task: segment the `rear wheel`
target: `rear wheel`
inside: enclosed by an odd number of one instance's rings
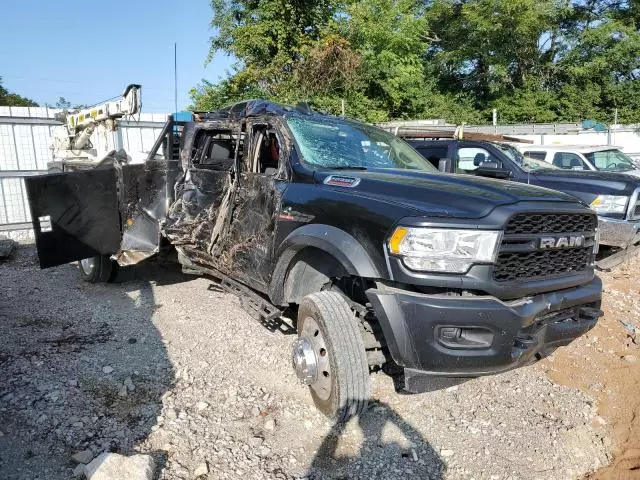
[[[324,291],[309,295],[303,298],[298,310],[298,338],[293,346],[293,365],[299,379],[308,386],[315,405],[321,412],[337,421],[345,421],[365,410],[370,396],[369,370],[365,348],[356,318],[346,300],[337,292]]]
[[[103,255],[80,260],[78,263],[80,277],[84,281],[92,283],[101,283],[113,281],[117,272],[117,264],[111,260],[109,256]]]

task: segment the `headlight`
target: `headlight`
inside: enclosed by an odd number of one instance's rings
[[[599,214],[625,214],[629,197],[625,196],[600,195],[591,203],[590,207]]]
[[[402,256],[404,264],[411,270],[437,272],[466,273],[474,263],[494,263],[502,233],[498,231],[464,230],[418,227],[397,227],[388,242],[389,250],[393,254]]]

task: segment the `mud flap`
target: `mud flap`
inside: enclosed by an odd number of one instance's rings
[[[108,169],[84,170],[68,173],[51,174],[24,178],[25,182],[35,235],[37,249],[41,268],[47,268],[82,259],[100,255],[111,255],[120,249],[121,234],[118,205],[116,171],[112,168]]]

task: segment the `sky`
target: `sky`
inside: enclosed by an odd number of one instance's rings
[[[178,110],[184,109],[190,102],[188,92],[203,79],[215,82],[226,76],[234,60],[220,53],[205,67],[212,31],[209,24],[213,13],[207,0],[155,0],[151,1],[121,0],[100,1],[58,0],[20,0],[3,3],[2,26],[0,30],[0,75],[4,87],[11,92],[33,99],[41,105],[47,103],[54,105],[61,95],[73,104],[93,104],[121,94],[129,83],[142,84],[142,111],[148,113],[168,113],[174,111],[174,42],[177,42]]]

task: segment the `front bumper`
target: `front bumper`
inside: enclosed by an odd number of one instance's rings
[[[539,354],[543,355],[553,348],[567,344],[593,327],[601,315],[600,307],[602,283],[597,276],[592,281],[582,286],[541,294],[515,301],[504,302],[489,296],[469,296],[426,295],[386,286],[367,290],[367,296],[381,325],[390,354],[397,364],[407,369],[435,375],[464,377],[491,374],[511,369],[529,363]]]
[[[598,224],[600,235],[600,244],[610,246],[625,248],[640,242],[640,220],[634,221],[598,216]]]

